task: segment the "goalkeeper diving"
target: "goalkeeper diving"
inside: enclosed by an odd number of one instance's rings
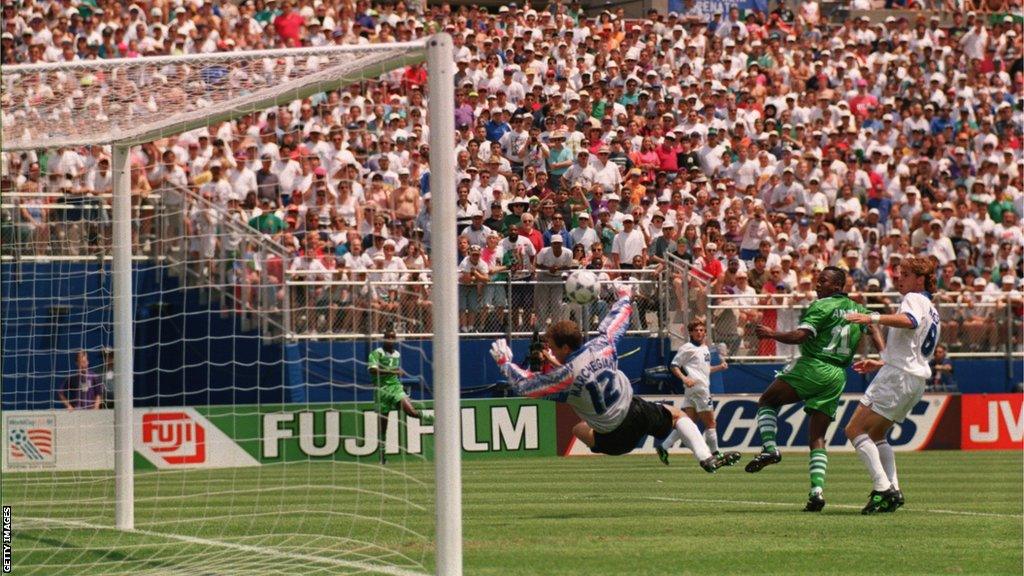
[[[514,364],[512,351],[503,338],[492,343],[491,352],[501,371],[507,377],[513,393],[532,398],[543,398],[568,404],[582,420],[572,428],[574,435],[594,452],[612,455],[621,455],[631,452],[647,435],[663,439],[675,429],[705,471],[710,473],[739,457],[738,453],[726,453],[716,458],[711,452],[696,424],[676,407],[652,403],[634,396],[629,379],[618,368],[617,346],[627,330],[633,310],[629,285],[616,285],[617,301],[599,325],[598,336],[584,344],[580,327],[570,319],[552,323],[546,331],[545,338],[548,348],[545,352],[546,359],[553,368],[545,373],[535,373]]]

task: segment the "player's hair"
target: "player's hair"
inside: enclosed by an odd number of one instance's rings
[[[823,269],[823,272],[829,273],[831,281],[837,285],[841,291],[846,285],[846,271],[836,266],[828,266]]]
[[[575,351],[582,345],[583,339],[583,335],[578,325],[574,322],[570,320],[561,320],[549,326],[545,333],[545,339],[548,345],[554,347],[559,347],[568,345],[570,349]]]
[[[696,319],[687,324],[687,329],[688,333],[692,333],[697,327],[706,327],[706,322],[702,319]]]
[[[924,257],[909,257],[902,262],[900,268],[901,272],[908,272],[920,277],[925,277],[924,289],[930,292],[936,291],[937,287],[936,265],[930,258]]]

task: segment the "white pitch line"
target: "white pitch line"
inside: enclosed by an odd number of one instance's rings
[[[267,548],[182,535],[158,532],[141,529],[134,529],[130,533],[147,536],[164,538],[192,544],[226,548],[249,553],[288,559],[332,565],[338,567],[355,569],[393,576],[430,576],[427,574],[390,566],[297,553]],[[116,530],[112,527],[71,520],[38,518],[22,518],[29,521],[61,524],[69,526],[97,530]]]
[[[690,503],[731,504],[762,506],[774,506],[793,507],[795,504],[775,502],[719,499],[680,498],[672,497],[656,497],[652,496],[642,498],[648,500]],[[909,512],[914,513],[927,513],[984,517],[1021,519],[1023,515],[950,510],[940,509],[905,509],[903,513]],[[862,506],[843,504],[827,504],[827,507],[860,510]]]

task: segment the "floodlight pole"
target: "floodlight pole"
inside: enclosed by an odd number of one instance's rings
[[[461,431],[457,289],[456,212],[454,145],[454,56],[453,41],[450,35],[442,33],[428,38],[426,48],[429,97],[428,107],[430,183],[432,202],[431,260],[433,264],[434,287],[432,295],[434,336],[433,349],[435,426],[436,512],[436,574],[446,576],[461,576],[462,570]]]
[[[120,530],[134,530],[134,483],[133,414],[133,311],[131,185],[130,177],[129,146],[118,144],[113,146],[112,162],[113,176],[113,249],[112,272],[113,298],[114,378],[115,516],[115,527]]]

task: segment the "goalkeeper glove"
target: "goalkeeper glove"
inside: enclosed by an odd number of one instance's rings
[[[513,354],[511,349],[504,338],[495,341],[492,345],[490,351],[492,357],[499,366],[503,366],[511,361],[513,357]]]

